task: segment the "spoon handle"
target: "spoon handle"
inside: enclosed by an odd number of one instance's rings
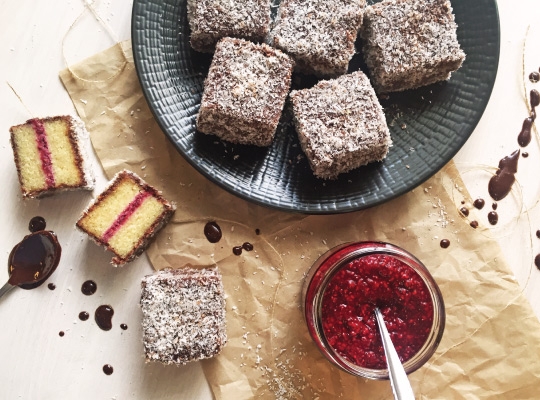
[[[8,282],[6,282],[0,289],[0,298],[5,294],[11,290],[14,286],[12,285]]]
[[[387,361],[390,380],[395,400],[414,400],[415,398],[414,394],[406,373],[401,362],[389,335],[388,331],[384,322],[383,316],[380,310],[376,307],[375,313],[382,339],[383,346]]]

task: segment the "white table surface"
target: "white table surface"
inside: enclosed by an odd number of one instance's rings
[[[211,399],[211,393],[198,363],[179,368],[144,364],[141,352],[140,314],[138,310],[140,277],[152,271],[146,257],[142,257],[127,268],[115,269],[108,264],[111,257],[74,229],[74,222],[91,198],[91,193],[69,193],[41,200],[22,201],[8,135],[9,127],[32,117],[74,113],[73,105],[58,77],[58,72],[66,66],[107,48],[117,40],[129,39],[132,0],[96,0],[94,7],[112,34],[84,8],[83,0],[0,0],[0,128],[4,133],[0,139],[0,152],[2,228],[0,232],[0,250],[6,261],[6,268],[0,268],[0,281],[7,281],[7,257],[13,246],[28,233],[28,221],[38,214],[47,220],[48,228],[56,232],[63,246],[61,266],[51,280],[57,287],[53,292],[44,285],[30,292],[16,289],[0,301],[0,399],[150,399]],[[501,25],[501,53],[498,74],[492,96],[483,117],[469,140],[455,159],[472,191],[476,190],[474,174],[469,172],[469,164],[496,166],[499,160],[517,148],[516,137],[528,112],[523,96],[522,69],[522,50],[528,24],[540,24],[540,0],[498,0]],[[540,206],[535,206],[524,217],[503,232],[493,232],[537,316],[540,316],[540,272],[533,265],[533,256],[540,252],[540,241],[533,235],[540,226]],[[521,162],[518,178],[523,187],[524,201],[528,208],[540,198],[540,182],[538,178],[540,159],[538,140],[534,138],[527,150],[531,157]],[[83,322],[77,318],[80,311],[92,313],[99,304],[111,304],[115,310],[113,331],[104,332],[91,320]],[[81,283],[92,278],[98,285],[97,294],[87,297],[80,292]],[[112,364],[115,373],[107,377],[102,371],[103,364]],[[102,188],[107,180],[98,168],[97,188]],[[120,322],[128,325],[126,332],[119,328]],[[23,105],[9,87],[8,82],[22,100]],[[501,210],[508,218],[511,210]],[[540,68],[540,56],[535,65]]]

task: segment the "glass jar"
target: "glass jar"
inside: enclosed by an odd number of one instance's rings
[[[355,320],[343,324],[347,329],[350,324],[356,330],[356,325],[360,325],[365,329],[352,332],[339,332],[342,347],[352,346],[350,351],[355,351],[353,342],[359,338],[364,343],[372,339],[374,334],[379,335],[374,316],[374,307],[385,308],[384,301],[379,298],[369,299],[371,291],[368,285],[378,287],[391,281],[399,282],[404,272],[417,280],[417,284],[422,286],[423,290],[417,291],[410,289],[409,297],[419,292],[431,303],[427,309],[432,309],[431,329],[428,324],[417,345],[418,349],[403,364],[406,372],[410,373],[421,367],[434,353],[442,337],[445,324],[445,309],[441,292],[427,268],[415,257],[403,249],[392,244],[380,242],[358,242],[344,244],[333,248],[320,257],[310,269],[304,281],[302,295],[304,315],[310,335],[321,352],[330,362],[351,374],[370,379],[388,379],[388,371],[385,367],[377,368],[363,366],[353,362],[351,357],[336,349],[338,343],[334,340],[330,322],[333,315],[323,309],[323,303],[328,304],[343,287],[347,286],[346,293],[354,295],[355,290],[362,290],[361,296],[366,297],[365,310],[369,309],[371,321],[357,317],[361,323],[356,324]],[[379,284],[370,278],[353,280],[360,275],[351,272],[352,267],[372,262],[370,269],[377,271],[378,265],[384,265],[379,273]],[[401,282],[399,288],[400,298],[406,299],[401,294],[407,292],[407,283]],[[408,320],[404,317],[405,322],[400,319],[396,320],[405,327]],[[396,276],[387,278],[385,276],[391,275],[395,264]],[[341,310],[351,305],[339,304]],[[378,363],[385,366],[383,357]],[[346,279],[341,281],[343,274],[348,274]],[[326,289],[330,300],[325,300]],[[352,307],[361,307],[353,302]],[[396,311],[402,305],[396,304]],[[336,346],[330,344],[331,339]],[[390,322],[385,319],[387,326]],[[371,328],[366,325],[369,321]],[[358,354],[362,355],[359,347]],[[388,306],[388,313],[392,312]],[[376,298],[376,292],[372,295]],[[365,335],[361,332],[370,333]],[[424,337],[425,341],[421,344]]]

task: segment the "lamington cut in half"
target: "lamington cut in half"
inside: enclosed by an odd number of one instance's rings
[[[156,361],[166,364],[184,364],[188,362],[213,357],[220,353],[227,341],[224,292],[221,275],[216,267],[211,269],[196,269],[188,267],[182,269],[168,270],[163,270],[142,279],[142,291],[140,303],[142,311],[142,324],[144,352],[147,361]]]
[[[23,198],[36,198],[53,194],[59,191],[81,189],[92,190],[94,186],[94,176],[87,157],[87,146],[89,146],[89,135],[83,123],[79,118],[71,116],[56,116],[52,117],[30,119],[26,123],[10,127],[10,139]]]
[[[458,43],[456,32],[457,27],[450,2],[446,0],[385,0],[366,8],[361,34],[365,61],[369,69],[373,85],[378,93],[393,92],[411,89],[449,79],[452,72],[460,68],[465,58],[465,54]]]
[[[227,142],[260,146],[268,146],[272,142],[290,86],[293,62],[287,55],[265,44],[256,44],[240,39],[224,38],[218,44],[206,79],[200,108],[197,118],[197,129],[206,134],[214,134]]]
[[[158,232],[171,219],[176,206],[164,199],[156,189],[146,183],[133,172],[123,170],[115,175],[107,187],[88,207],[77,222],[76,226],[91,237],[97,244],[102,245],[115,254],[112,260],[112,265],[122,265],[133,260],[144,251]]]
[[[292,102],[294,122],[301,146],[307,158],[315,176],[324,179],[336,179],[338,175],[374,161],[380,161],[386,157],[392,142],[383,111],[369,80],[363,72],[357,71],[332,80],[323,80],[311,88],[291,92],[290,97]]]
[[[321,77],[334,77],[347,73],[349,63],[355,52],[355,41],[362,22],[366,0],[282,0],[280,5],[275,24],[271,31],[268,41],[273,46],[280,49],[291,56],[295,62],[295,69],[300,72],[311,74]]]
[[[187,14],[191,31],[190,41],[193,49],[202,52],[213,52],[216,44],[222,37],[235,37],[262,43],[269,32],[271,21],[271,2],[267,0],[249,0],[235,1],[213,0],[187,0]]]

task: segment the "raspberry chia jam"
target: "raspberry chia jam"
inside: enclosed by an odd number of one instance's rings
[[[308,329],[315,343],[324,355],[337,366],[352,374],[373,379],[388,379],[384,353],[374,313],[375,306],[381,310],[393,342],[407,373],[414,371],[426,362],[434,352],[442,337],[445,319],[444,304],[439,288],[424,265],[408,252],[391,244],[376,242],[362,242],[341,245],[323,255],[314,265],[306,278],[303,291],[304,311]]]

